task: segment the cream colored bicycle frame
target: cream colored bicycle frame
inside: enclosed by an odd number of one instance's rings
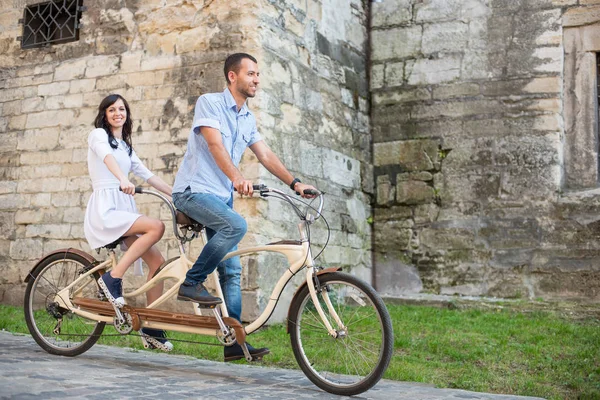
[[[306,236],[305,220],[298,225],[301,237],[301,244],[274,244],[247,248],[228,253],[223,261],[233,257],[262,252],[276,252],[286,256],[289,266],[280,278],[272,292],[266,307],[257,319],[245,327],[246,334],[251,334],[262,326],[270,317],[276,305],[280,295],[291,278],[306,265],[306,279],[313,302],[330,335],[337,338],[337,330],[332,327],[318,301],[313,279],[315,269],[308,240]],[[159,283],[166,280],[173,280],[174,285],[155,301],[146,307],[152,310],[176,295],[180,284],[184,282],[187,271],[194,265],[186,256],[182,245],[180,245],[180,257],[174,260],[167,265],[152,279],[132,292],[124,293],[124,298],[132,298],[143,294]],[[109,270],[118,263],[114,252],[110,252],[110,258],[103,262],[84,274],[62,290],[55,297],[55,301],[61,306],[82,317],[112,324],[113,317],[104,316],[84,310],[72,304],[69,294],[72,288],[76,288],[78,284],[87,280],[86,284],[90,283],[89,278],[95,272],[102,269]],[[214,336],[216,333],[214,329],[190,327],[176,324],[147,321],[143,321],[142,326],[152,328]],[[339,329],[345,329],[328,297],[325,291],[323,297],[330,313]],[[210,276],[215,287],[217,296],[224,300],[216,269]],[[221,315],[228,317],[225,300],[220,306]],[[194,314],[200,314],[200,310],[194,303]],[[202,235],[203,244],[207,242],[204,229]]]

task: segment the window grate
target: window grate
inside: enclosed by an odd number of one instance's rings
[[[22,21],[23,27],[22,36],[18,38],[21,42],[21,49],[41,47],[56,44],[71,42],[79,40],[79,29],[80,25],[79,21],[83,10],[82,4],[83,0],[55,0],[26,6],[24,10],[24,17]]]

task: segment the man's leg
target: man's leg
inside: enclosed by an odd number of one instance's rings
[[[216,196],[202,193],[192,193],[189,189],[182,193],[178,193],[173,196],[175,206],[183,212],[208,228],[206,232],[212,231],[209,239],[192,268],[187,272],[185,286],[196,285],[205,281],[207,276],[217,267],[223,258],[242,238],[246,232],[247,228],[245,220],[226,203]]]

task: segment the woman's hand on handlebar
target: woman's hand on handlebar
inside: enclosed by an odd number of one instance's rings
[[[300,195],[304,198],[311,199],[317,196],[319,192],[316,188],[311,185],[305,184],[304,184],[300,182],[295,185],[296,194]]]
[[[123,193],[130,195],[134,195],[136,189],[134,184],[132,183],[127,179],[124,179],[120,181],[120,188]]]

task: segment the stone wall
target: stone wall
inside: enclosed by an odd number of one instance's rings
[[[134,120],[133,146],[150,169],[172,183],[185,149],[195,101],[203,93],[223,90],[225,83],[221,68],[226,55],[242,50],[258,57],[263,89],[250,103],[265,139],[294,173],[328,192],[327,215],[333,230],[329,252],[321,258],[324,263],[343,264],[370,278],[370,250],[369,203],[362,181],[369,164],[369,148],[365,52],[366,16],[359,1],[344,14],[346,28],[329,28],[327,9],[341,6],[333,1],[216,1],[154,0],[85,2],[80,39],[76,42],[22,51],[15,37],[22,35],[19,23],[25,2],[1,0],[0,13],[0,261],[5,267],[0,282],[0,302],[21,305],[24,286],[23,279],[39,257],[57,248],[75,247],[90,251],[82,231],[83,214],[91,191],[86,164],[86,140],[100,100],[109,93],[120,92],[130,103]],[[240,200],[235,205],[249,220],[249,233],[242,244],[261,243],[297,234],[291,211],[261,199]],[[255,315],[269,293],[258,289],[271,282],[274,272],[266,267],[275,262],[254,258],[244,261],[245,319]],[[152,198],[136,197],[140,212],[169,221],[168,210]],[[244,174],[269,184],[275,183],[248,151],[243,165]],[[168,223],[166,237],[159,247],[168,258],[179,254]],[[313,234],[317,244],[325,243],[325,231],[316,225]],[[199,253],[199,242],[188,251],[192,259]],[[349,31],[353,40],[344,39]]]
[[[594,190],[598,185],[597,116],[568,96],[567,89],[585,84],[576,67],[565,62],[600,50],[592,32],[575,34],[571,30],[583,25],[588,29],[600,20],[598,1],[556,0],[469,0],[445,1],[385,0],[372,6],[371,71],[373,149],[377,199],[374,214],[374,238],[376,281],[378,290],[390,294],[425,291],[444,294],[600,299],[600,249],[598,239],[598,196]],[[569,100],[572,114],[579,122],[575,129],[565,122]],[[595,98],[577,91],[578,98],[597,99],[594,85],[585,90]],[[582,74],[588,82],[595,83],[595,69]],[[570,192],[571,188],[585,188],[584,192]]]

